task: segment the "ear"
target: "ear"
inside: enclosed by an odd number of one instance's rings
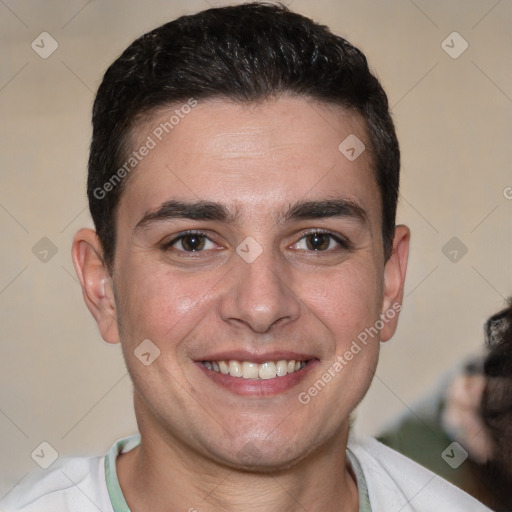
[[[397,326],[399,313],[402,307],[402,302],[409,250],[410,232],[408,226],[400,225],[395,228],[395,232],[392,249],[392,254],[385,264],[384,275],[384,280],[383,301],[381,318],[383,319],[384,326],[381,331],[381,341],[388,341],[394,334]]]
[[[84,299],[87,306],[97,323],[103,339],[109,343],[119,343],[116,309],[113,290],[112,280],[103,259],[103,253],[101,243],[95,231],[91,229],[81,229],[74,237],[72,248],[72,257],[74,266],[81,285]]]

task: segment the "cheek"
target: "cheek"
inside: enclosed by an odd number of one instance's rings
[[[172,331],[172,339],[182,339],[197,323],[200,316],[209,300],[208,290],[214,285],[214,279],[211,284],[208,278],[196,276],[172,273],[164,268],[141,263],[122,269],[118,275],[128,276],[118,287],[118,296],[120,300],[118,306],[118,316],[125,328],[121,336],[130,344],[136,343],[140,339],[148,338],[158,343],[168,343]]]
[[[308,308],[325,326],[345,343],[350,341],[366,328],[374,324],[379,317],[382,298],[382,287],[375,271],[361,263],[355,261],[347,263],[336,272],[328,271],[324,273],[318,273],[296,281],[300,290],[299,295]]]

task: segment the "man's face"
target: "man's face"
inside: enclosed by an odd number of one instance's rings
[[[367,391],[378,359],[379,335],[372,337],[349,362],[344,355],[361,332],[373,326],[401,294],[402,278],[396,278],[396,257],[385,263],[382,246],[380,193],[373,174],[368,149],[352,162],[337,147],[351,134],[370,146],[361,119],[336,107],[289,96],[257,105],[243,106],[220,100],[201,102],[158,142],[154,130],[171,117],[176,107],[160,112],[136,132],[131,150],[141,147],[150,135],[157,144],[130,175],[117,212],[117,243],[113,275],[119,333],[103,335],[109,341],[120,339],[135,389],[135,404],[141,431],[165,438],[166,442],[233,466],[251,459],[264,467],[284,466],[302,459],[319,446],[345,439],[350,413]],[[150,361],[159,349],[160,355],[147,366],[133,353],[147,339],[144,360]],[[389,339],[397,319],[387,322],[381,335]],[[328,372],[332,377],[314,392],[307,391]],[[345,362],[340,370],[335,364],[339,355]]]

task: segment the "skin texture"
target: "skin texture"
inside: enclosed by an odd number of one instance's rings
[[[141,446],[118,459],[119,480],[131,510],[266,510],[355,511],[358,505],[357,488],[345,458],[349,416],[368,389],[378,360],[379,336],[375,336],[306,406],[298,401],[298,394],[308,390],[350,347],[353,340],[402,298],[410,231],[402,225],[397,228],[391,258],[384,262],[381,229],[381,204],[368,149],[351,162],[337,148],[349,134],[354,134],[369,147],[364,124],[356,115],[310,99],[285,96],[256,105],[240,105],[224,100],[201,101],[140,163],[130,177],[117,210],[117,245],[112,276],[101,262],[101,246],[94,232],[84,228],[74,238],[73,257],[87,304],[106,342],[120,343],[134,384],[134,404],[142,440]],[[317,363],[294,387],[273,395],[242,395],[215,384],[195,362],[215,353],[238,350],[261,355],[277,351],[292,351],[307,354]],[[231,222],[215,220],[165,219],[136,228],[140,220],[168,200],[220,202],[234,214]],[[284,213],[298,201],[320,201],[337,198],[347,199],[364,211],[364,220],[355,216],[283,220]],[[186,252],[180,242],[162,247],[189,229],[203,231],[210,240],[202,251]],[[135,150],[176,106],[158,112],[133,135]],[[149,339],[160,349],[160,357],[146,367],[132,353],[144,339]],[[305,235],[312,230],[328,231],[349,244],[345,247],[326,237],[325,250],[311,250]],[[235,250],[249,236],[263,249],[258,258],[248,264]],[[389,340],[396,328],[398,313],[381,328],[380,340]]]

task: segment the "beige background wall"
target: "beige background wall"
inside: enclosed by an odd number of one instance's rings
[[[1,0],[0,11],[1,64],[0,69],[0,227],[3,239],[0,260],[0,497],[36,465],[30,454],[43,440],[49,442],[59,454],[102,453],[117,438],[135,432],[130,386],[119,348],[103,343],[83,302],[70,257],[70,244],[75,230],[91,223],[86,207],[85,186],[92,97],[107,66],[135,37],[172,18],[226,2],[209,0],[141,1],[71,1]],[[435,383],[440,374],[482,345],[482,321],[502,306],[505,297],[512,292],[512,176],[511,167],[512,69],[509,62],[512,45],[512,4],[507,1],[486,0],[428,1],[295,0],[286,2],[294,9],[323,22],[364,50],[390,96],[403,153],[403,174],[399,221],[410,225],[413,235],[405,304],[399,329],[393,341],[385,345],[374,384],[360,410],[357,429],[371,434]],[[58,42],[58,49],[45,60],[30,45],[44,30]],[[455,30],[469,43],[467,50],[455,60],[440,45]],[[441,250],[453,236],[467,247],[467,254],[454,263]],[[462,48],[460,39],[448,39],[452,54]],[[45,51],[51,48],[49,39],[45,39]]]

